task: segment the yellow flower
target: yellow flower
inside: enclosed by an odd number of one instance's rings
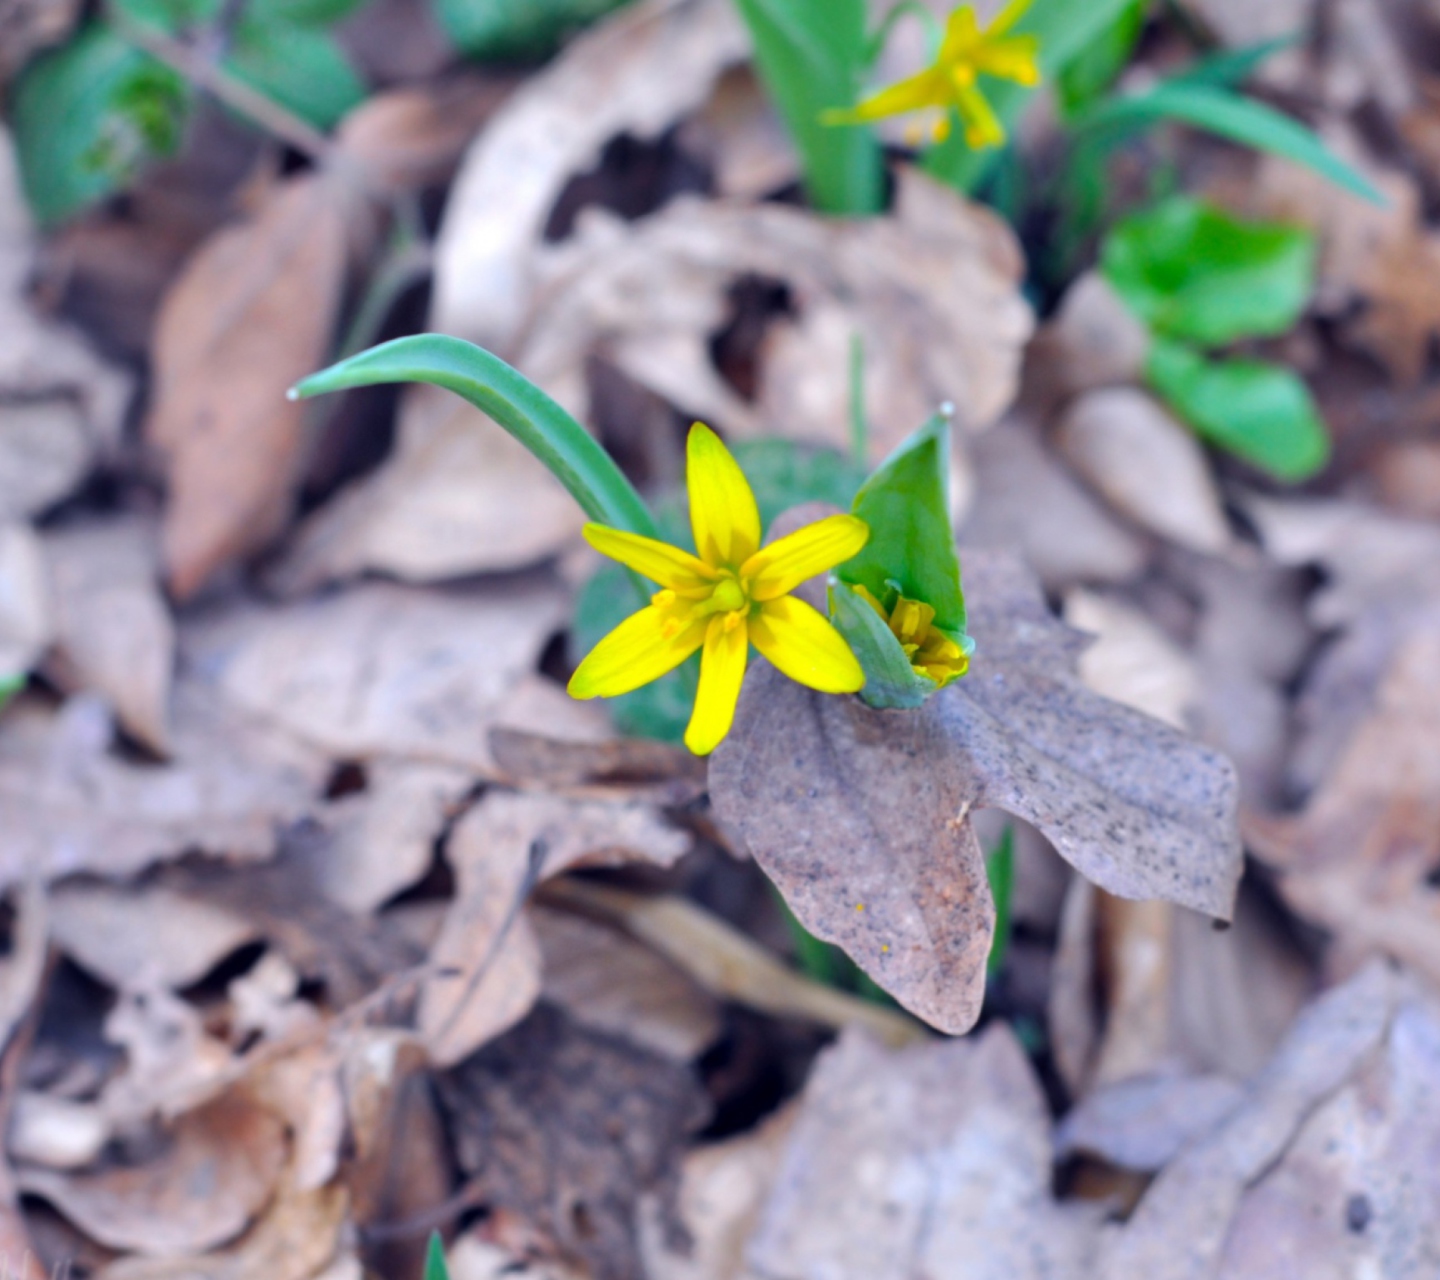
[[[819,612],[789,593],[807,579],[853,557],[869,539],[868,525],[852,516],[835,514],[762,548],[760,520],[754,496],[739,466],[714,431],[696,422],[687,439],[687,475],[692,527],[699,556],[662,542],[595,524],[585,526],[585,538],[598,550],[661,586],[649,605],[609,633],[582,662],[569,683],[569,692],[579,699],[625,694],[668,673],[697,650],[703,650],[698,694],[684,742],[697,755],[707,755],[723,740],[731,726],[751,643],[783,673],[802,684],[826,693],[852,693],[864,686],[864,672],[843,638]]]
[[[927,676],[942,688],[966,674],[970,658],[962,646],[933,625],[935,610],[928,604],[898,595],[890,611],[863,585],[856,584],[852,588],[877,611],[900,643],[914,670]]]
[[[1031,88],[1040,82],[1037,36],[1008,34],[1033,0],[1011,0],[986,30],[981,31],[973,6],[964,4],[950,15],[939,56],[932,66],[868,98],[852,110],[826,112],[823,120],[832,124],[863,123],[927,108],[939,108],[943,113],[933,129],[935,141],[943,141],[950,132],[950,109],[957,111],[965,127],[965,137],[970,148],[981,149],[1002,145],[1006,138],[1004,127],[977,84],[981,74],[1009,80]]]

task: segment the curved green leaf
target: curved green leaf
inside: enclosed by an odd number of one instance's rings
[[[361,353],[301,381],[290,393],[296,398],[376,384],[399,382],[426,382],[455,392],[511,433],[557,477],[593,521],[648,537],[656,537],[654,522],[644,502],[602,446],[556,402],[499,357],[463,340],[436,333],[397,339]]]
[[[842,583],[831,591],[832,621],[854,653],[867,677],[860,696],[867,704],[877,709],[914,709],[939,688],[933,680],[913,668],[899,641],[875,609],[847,584]]]

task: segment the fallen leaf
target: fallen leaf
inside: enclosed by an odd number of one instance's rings
[[[430,957],[431,972],[422,989],[416,1023],[434,1062],[451,1066],[526,1016],[540,993],[542,960],[538,941],[521,908],[534,885],[575,865],[614,865],[637,860],[669,866],[690,849],[691,837],[664,823],[652,806],[626,801],[574,801],[551,795],[490,790],[456,825],[446,849],[456,877],[456,893]]]
[[[21,524],[0,525],[0,672],[10,678],[23,675],[34,665],[53,637],[53,609],[41,542],[28,526]]]
[[[0,403],[0,521],[17,520],[36,515],[66,496],[79,484],[93,462],[96,451],[81,408],[70,400],[56,400],[33,403]]]
[[[168,292],[157,320],[153,347],[154,393],[144,434],[166,456],[169,493],[163,532],[164,558],[170,587],[181,598],[193,595],[217,569],[265,545],[286,521],[299,468],[305,407],[285,399],[288,388],[323,362],[343,287],[347,238],[344,189],[326,175],[304,175],[276,185],[252,219],[218,231],[197,251]]]
[[[1217,555],[1229,548],[1231,537],[1217,488],[1204,453],[1194,434],[1146,392],[1128,386],[1087,391],[1066,410],[1056,430],[1057,447],[1074,469],[1120,513],[1148,531],[1196,551]]]
[[[108,521],[64,528],[45,535],[44,544],[54,599],[56,652],[51,664],[62,686],[71,692],[86,690],[100,694],[113,705],[123,728],[161,755],[167,754],[169,743],[169,702],[175,651],[174,626],[158,587],[158,555],[152,530],[134,521]]]
[[[1054,318],[1037,335],[1029,369],[1038,378],[1056,380],[1055,395],[1067,397],[1107,386],[1138,384],[1143,378],[1145,359],[1153,339],[1143,323],[1133,314],[1099,270],[1089,270],[1067,289]]]
[[[707,1105],[689,1070],[619,1040],[578,1028],[555,1009],[542,1005],[524,1022],[437,1081],[459,1162],[479,1202],[515,1215],[531,1226],[558,1259],[583,1265],[596,1280],[627,1280],[640,1273],[635,1209],[645,1192],[673,1195],[682,1142],[703,1120]]]
[[[967,819],[972,808],[1001,808],[1035,825],[1080,872],[1119,897],[1160,898],[1228,919],[1241,867],[1234,774],[1222,758],[1153,720],[1089,694],[1070,673],[1080,639],[1050,616],[1034,580],[1010,558],[972,552],[964,562],[971,630],[980,648],[971,675],[912,712],[873,712],[855,700],[812,694],[761,662],[748,674],[732,734],[711,759],[711,793],[718,817],[757,857],[809,931],[844,948],[861,968],[913,1012],[946,1031],[964,1032],[978,1015],[994,918],[984,866]]]
[[[918,1275],[975,1280],[1087,1275],[1099,1218],[1093,1209],[1058,1205],[1052,1197],[1049,1120],[1043,1094],[1023,1052],[1006,1026],[997,1023],[977,1039],[886,1051],[854,1032],[821,1057],[809,1081],[775,1181],[747,1251],[747,1261],[758,1275],[856,1280],[900,1280]]]
[[[270,1200],[285,1157],[284,1129],[279,1120],[244,1097],[231,1094],[191,1112],[174,1122],[161,1154],[143,1164],[91,1173],[71,1173],[36,1168],[26,1169],[18,1177],[26,1192],[44,1197],[92,1237],[111,1248],[157,1257],[203,1251],[236,1237]]]
[[[14,1098],[6,1144],[8,1154],[15,1160],[60,1169],[76,1169],[92,1163],[100,1154],[111,1137],[111,1127],[101,1107],[93,1103],[77,1102],[35,1091],[20,1091]]]
[[[230,1048],[206,1029],[198,1009],[162,987],[131,984],[120,990],[104,1022],[104,1038],[122,1049],[126,1060],[124,1070],[106,1080],[99,1100],[102,1110],[114,1129],[131,1131],[158,1116],[173,1118],[204,1105],[222,1093],[231,1081],[233,1066]]]

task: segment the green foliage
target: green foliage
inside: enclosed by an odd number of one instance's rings
[[[66,45],[33,61],[21,75],[15,89],[11,116],[22,177],[30,206],[42,224],[55,224],[123,187],[145,162],[174,153],[181,140],[191,98],[183,78],[122,40],[103,23],[91,22]]]
[[[784,510],[803,502],[820,501],[848,509],[865,479],[864,470],[851,459],[831,449],[808,446],[784,439],[757,439],[735,442],[730,449],[752,486],[763,526],[767,528]]]
[[[224,64],[232,74],[318,128],[329,129],[365,97],[365,86],[335,39],[324,29],[247,12],[235,29],[232,53]]]
[[[852,108],[859,99],[872,53],[866,30],[865,0],[735,0],[754,42],[756,67],[799,152],[809,199],[818,210],[834,214],[865,216],[881,211],[884,191],[882,157],[878,141],[870,128],[830,127],[820,121],[826,110]]]
[[[458,51],[480,59],[504,61],[536,61],[552,54],[568,34],[624,4],[628,0],[436,0],[435,10],[441,24]]]
[[[986,869],[996,916],[991,950],[987,962],[987,975],[993,978],[1003,966],[1010,939],[1011,929],[1013,892],[1015,875],[1014,826],[1007,826],[995,848],[986,855]]]
[[[863,551],[839,568],[838,575],[845,583],[864,585],[877,599],[885,600],[895,586],[903,596],[929,604],[935,611],[934,625],[957,641],[965,635],[966,613],[948,505],[949,418],[938,415],[900,445],[864,484],[856,498],[852,512],[870,526],[871,536]]]
[[[1056,86],[1063,113],[1071,115],[1095,102],[1111,88],[1125,67],[1143,31],[1150,0],[1132,0],[1109,25],[1100,30],[1056,76]]]
[[[831,619],[854,653],[867,677],[862,696],[867,704],[878,709],[910,709],[920,706],[939,686],[928,676],[915,670],[899,641],[874,607],[844,582],[830,592]]]
[[[1121,222],[1104,241],[1101,264],[1107,278],[1134,313],[1160,335],[1210,347],[1247,337],[1281,335],[1296,324],[1313,290],[1316,264],[1316,238],[1308,229],[1284,224],[1243,222],[1202,201],[1183,196],[1173,198]]]
[[[514,436],[557,477],[593,521],[645,536],[657,536],[649,509],[603,447],[557,403],[526,378],[495,355],[463,340],[435,333],[402,338],[377,346],[301,381],[291,394],[300,398],[357,387],[396,382],[426,382],[451,390],[485,413]]]
[[[21,674],[6,676],[0,676],[0,712],[4,709],[8,702],[24,688],[26,681],[26,676]]]
[[[449,1280],[449,1273],[442,1240],[438,1231],[432,1231],[427,1246],[423,1280]]]
[[[1330,449],[1328,434],[1307,386],[1294,372],[1282,366],[1250,359],[1212,360],[1184,344],[1157,340],[1148,355],[1146,372],[1149,382],[1201,436],[1283,481],[1300,481],[1318,472],[1328,460]]]

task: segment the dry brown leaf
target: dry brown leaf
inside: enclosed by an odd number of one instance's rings
[[[20,1173],[20,1184],[28,1193],[44,1197],[94,1239],[111,1248],[160,1257],[208,1250],[237,1236],[269,1201],[285,1158],[284,1127],[278,1119],[242,1095],[231,1094],[187,1114],[174,1123],[159,1155],[138,1166],[75,1174],[29,1168]]]
[[[174,624],[158,586],[159,564],[153,529],[128,519],[67,527],[45,536],[45,550],[53,592],[57,651],[52,664],[61,685],[69,691],[89,690],[105,697],[115,709],[120,724],[137,739],[162,755],[169,747],[169,702],[175,650]]]
[[[531,674],[549,636],[565,622],[567,602],[562,590],[543,580],[529,579],[447,593],[427,592],[391,584],[371,583],[340,595],[283,607],[242,610],[190,634],[197,655],[231,701],[340,759],[398,758],[471,770],[482,775],[494,772],[487,733],[499,723],[566,736],[595,739],[609,734],[602,711],[573,702],[558,685]]]
[[[164,988],[131,986],[121,990],[104,1023],[105,1038],[122,1049],[127,1062],[123,1071],[106,1080],[99,1102],[106,1117],[117,1130],[133,1130],[157,1116],[174,1118],[219,1096],[233,1079],[232,1050],[207,1030],[197,1009]]]
[[[1057,447],[1075,470],[1120,513],[1148,531],[1196,551],[1217,555],[1228,548],[1231,538],[1218,490],[1203,451],[1194,434],[1145,391],[1129,387],[1110,387],[1087,392],[1066,409],[1056,432]]]
[[[965,566],[971,629],[980,648],[970,675],[914,712],[874,712],[856,700],[812,694],[760,663],[747,678],[732,734],[711,759],[711,792],[718,816],[758,858],[810,932],[844,947],[858,965],[911,1011],[952,1033],[969,1029],[978,1013],[994,918],[984,866],[967,819],[972,808],[1001,808],[1037,826],[1072,865],[1098,884],[1125,898],[1161,898],[1228,919],[1241,869],[1234,773],[1223,759],[1158,722],[1090,694],[1070,674],[1080,639],[1050,615],[1034,580],[1010,557],[971,552]]]
[[[1057,395],[1069,396],[1107,386],[1140,383],[1152,338],[1143,323],[1133,314],[1099,270],[1084,273],[1067,291],[1053,320],[1040,331],[1027,373],[1041,379],[1055,379]]]
[[[1042,1277],[1087,1275],[1099,1216],[1091,1210],[1059,1205],[1052,1199],[1049,1119],[1042,1091],[1024,1054],[1005,1024],[995,1024],[978,1039],[886,1051],[854,1032],[822,1056],[812,1074],[747,1259],[758,1275],[836,1280],[906,1280],[919,1274],[945,1280],[1036,1280]]]
[[[1122,582],[1140,575],[1148,559],[1147,546],[1138,534],[1118,521],[1042,444],[1037,428],[1028,417],[1017,411],[972,444],[972,455],[977,474],[975,503],[958,530],[962,547],[1018,549],[1049,590],[1062,590],[1080,582]]]
[[[168,293],[157,319],[153,350],[155,390],[145,429],[147,438],[166,455],[170,494],[162,537],[169,585],[181,598],[194,594],[216,569],[266,544],[286,521],[299,466],[304,407],[285,398],[288,388],[323,362],[344,283],[347,234],[345,188],[327,175],[304,175],[276,185],[251,220],[216,232],[195,254]]]
[[[417,1025],[434,1062],[451,1066],[524,1017],[540,994],[542,957],[536,936],[521,909],[532,887],[574,865],[614,865],[635,860],[670,865],[690,849],[691,837],[664,823],[652,806],[626,801],[575,801],[552,795],[491,790],[457,823],[446,849],[456,877],[456,895],[430,957],[432,972],[421,991]]]
[[[1151,1173],[1164,1167],[1193,1140],[1209,1135],[1246,1096],[1242,1086],[1225,1077],[1168,1072],[1145,1076],[1134,1076],[1094,1090],[1066,1115],[1056,1131],[1056,1150],[1061,1159],[1079,1152],[1098,1156],[1121,1168]]]
[[[194,685],[182,685],[177,692],[172,729],[175,762],[165,765],[135,764],[110,751],[113,728],[107,707],[85,694],[71,699],[58,713],[25,699],[10,707],[0,725],[0,867],[0,883],[12,883],[32,873],[48,878],[88,871],[115,877],[133,874],[155,861],[200,848],[236,858],[265,858],[275,851],[277,826],[305,815],[325,774],[324,762],[232,710],[217,707],[211,694]]]
[[[612,928],[563,912],[533,906],[526,914],[543,954],[543,998],[561,1007],[580,1025],[632,1040],[641,1047],[677,1061],[692,1062],[719,1037],[721,1027],[719,1002],[671,963]]]
[[[76,1169],[92,1163],[100,1154],[111,1137],[111,1127],[101,1107],[93,1103],[77,1102],[35,1091],[20,1091],[14,1098],[5,1148],[12,1159],[58,1169]]]
[[[1384,448],[1372,464],[1370,470],[1375,480],[1379,500],[1396,514],[1416,519],[1440,520],[1440,443],[1429,441],[1405,441]]]
[[[54,632],[53,606],[41,542],[27,524],[0,524],[0,673],[9,679],[26,674],[50,643]]]

